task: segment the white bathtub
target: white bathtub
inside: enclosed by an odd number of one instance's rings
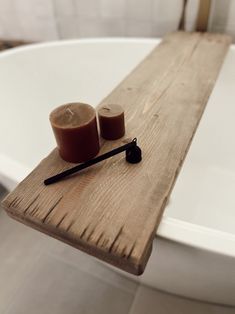
[[[235,51],[233,46],[229,52],[218,80],[173,191],[153,245],[153,251],[145,272],[141,277],[131,277],[152,286],[172,293],[212,302],[235,305],[235,146],[233,137],[235,133]],[[0,149],[0,182],[11,190],[55,145],[48,119],[49,112],[58,105],[72,101],[84,101],[96,106],[119,82],[159,41],[154,39],[97,39],[95,40],[78,40],[41,44],[15,49],[0,54],[0,104],[1,108],[0,123],[1,144]]]

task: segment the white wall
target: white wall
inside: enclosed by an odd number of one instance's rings
[[[112,36],[156,37],[177,29],[181,12],[182,0],[0,0],[0,38],[13,39],[22,39],[30,41],[53,40],[57,39],[83,37]],[[227,32],[235,36],[235,0],[213,0],[209,29],[212,31]],[[187,11],[187,29],[192,30],[197,12],[198,0],[189,0],[189,5]]]

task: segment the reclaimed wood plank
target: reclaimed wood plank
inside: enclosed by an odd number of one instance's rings
[[[3,205],[10,216],[43,232],[129,272],[138,275],[143,272],[150,254],[152,243],[164,209],[205,107],[218,75],[230,43],[230,39],[227,35],[177,32],[169,35],[102,101],[100,105],[115,103],[122,105],[125,110],[127,132],[125,138],[115,141],[103,141],[100,154],[122,144],[135,136],[143,152],[143,162],[133,165],[125,163],[124,155],[118,155],[78,174],[50,186],[44,186],[43,179],[73,166],[60,158],[56,149],[35,168],[32,173],[19,184],[16,189],[5,198]]]

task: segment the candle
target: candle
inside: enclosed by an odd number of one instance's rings
[[[108,104],[110,105],[105,105],[100,108],[99,107],[98,113],[99,123],[101,136],[106,139],[109,140],[115,140],[122,137],[125,133],[124,112],[123,108],[119,105],[115,104]]]
[[[50,121],[56,140],[60,156],[66,161],[75,163],[84,162],[92,158],[99,153],[99,140],[97,128],[96,113],[94,109],[90,105],[82,103],[70,103],[61,106],[52,111],[50,115]]]

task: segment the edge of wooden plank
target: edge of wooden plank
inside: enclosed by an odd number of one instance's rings
[[[23,223],[25,225],[56,239],[84,252],[92,256],[110,264],[111,266],[115,266],[122,270],[135,275],[139,276],[143,274],[146,265],[149,258],[151,254],[152,249],[152,245],[146,248],[146,250],[142,260],[138,263],[134,263],[133,261],[126,259],[120,259],[120,256],[115,255],[110,253],[110,254],[101,250],[96,246],[88,246],[86,242],[80,241],[78,242],[76,238],[76,244],[72,237],[65,236],[63,232],[59,232],[59,229],[53,228],[48,228],[47,230],[39,220],[37,224],[26,217],[28,216],[23,217],[26,219],[22,219],[22,216],[17,215],[17,214],[12,207],[11,210],[6,206],[5,201],[7,199],[7,195],[1,203],[8,216],[19,222]]]

